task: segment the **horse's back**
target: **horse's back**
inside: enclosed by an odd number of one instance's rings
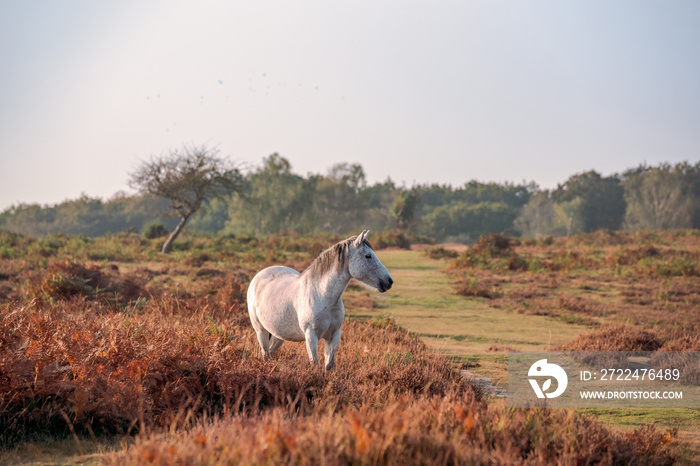
[[[304,334],[300,327],[296,310],[293,304],[297,279],[300,273],[288,267],[280,266],[272,266],[264,269],[254,276],[248,290],[248,303],[251,319],[256,319],[267,331],[280,338],[287,340],[299,341],[304,339]]]
[[[300,273],[292,268],[281,266],[270,266],[257,273],[251,282],[251,286],[254,282],[256,287],[263,288],[273,283],[285,284],[300,275]]]

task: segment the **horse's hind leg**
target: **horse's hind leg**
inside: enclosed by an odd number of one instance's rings
[[[259,345],[264,359],[269,357],[269,343],[270,333],[265,329],[257,318],[254,288],[255,276],[249,287],[247,295],[247,306],[251,323],[256,333]]]
[[[259,329],[256,328],[256,333],[259,344],[261,348],[263,358],[266,359],[271,357],[270,350],[270,338],[271,334],[263,328]]]
[[[270,358],[270,339],[271,335],[262,325],[257,318],[254,311],[249,303],[249,309],[251,321],[252,324],[257,336],[258,342],[261,348],[263,358]]]
[[[283,344],[284,340],[276,337],[274,335],[270,335],[269,342],[270,340],[269,351],[270,355],[272,356],[279,348],[282,344]]]

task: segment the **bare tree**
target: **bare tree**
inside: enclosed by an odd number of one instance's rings
[[[245,186],[245,179],[238,169],[226,159],[218,157],[218,150],[205,147],[185,146],[180,150],[175,150],[167,155],[155,157],[143,162],[130,174],[129,186],[143,193],[148,193],[168,199],[173,210],[181,218],[179,223],[163,245],[162,253],[170,253],[175,240],[182,230],[190,217],[201,208],[215,198],[225,199],[233,194],[242,192]]]

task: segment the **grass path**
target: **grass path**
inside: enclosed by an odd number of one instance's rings
[[[378,256],[390,271],[396,283],[389,292],[379,296],[380,308],[376,313],[387,312],[403,327],[419,336],[427,344],[459,362],[479,364],[473,371],[490,377],[497,381],[505,377],[507,348],[528,351],[543,350],[552,345],[560,346],[573,339],[580,333],[589,329],[584,326],[568,324],[560,320],[542,316],[524,315],[500,309],[491,308],[484,298],[467,298],[456,295],[449,276],[443,272],[445,261],[431,259],[417,251],[389,250],[378,252]],[[364,317],[368,314],[355,314],[354,317]],[[352,309],[348,309],[352,317]]]

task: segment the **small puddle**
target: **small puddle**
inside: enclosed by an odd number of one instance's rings
[[[479,387],[491,396],[498,398],[505,398],[507,395],[507,390],[493,383],[492,379],[483,376],[467,369],[462,369],[460,372],[462,376],[471,380],[475,385]]]

